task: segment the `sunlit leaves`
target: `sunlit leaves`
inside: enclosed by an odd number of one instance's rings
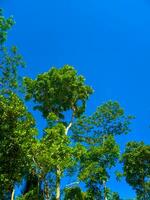
[[[36,130],[34,127],[35,124],[33,119],[30,113],[28,113],[22,101],[13,93],[6,97],[0,94],[0,134],[0,181],[2,185],[7,185],[12,187],[13,184],[21,180],[23,175],[29,166],[30,164],[30,146],[32,143],[33,136],[37,135],[36,134]]]
[[[44,117],[46,117],[51,113],[55,113],[58,117],[63,119],[64,115],[63,112],[67,111],[68,110],[73,110],[76,117],[80,115],[84,112],[85,108],[85,103],[89,96],[92,92],[92,90],[89,86],[85,85],[83,76],[79,76],[74,68],[70,66],[66,65],[65,66],[59,69],[53,67],[49,71],[42,74],[38,75],[37,79],[33,80],[28,78],[25,78],[25,83],[27,88],[27,92],[26,99],[30,99],[32,98],[36,104],[35,109],[39,109],[43,114]]]
[[[126,178],[126,180],[135,190],[137,194],[138,199],[142,200],[145,199],[149,199],[150,197],[150,145],[146,145],[142,142],[129,142],[126,147],[125,151],[122,157],[123,166],[124,174]]]

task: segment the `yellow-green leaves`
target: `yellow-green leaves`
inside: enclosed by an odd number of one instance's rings
[[[86,85],[85,86],[85,81],[83,77],[78,75],[76,71],[73,67],[66,65],[65,66],[59,69],[53,67],[49,71],[42,74],[38,75],[38,77],[34,80],[27,78],[25,79],[26,89],[26,99],[28,99],[32,98],[36,104],[35,109],[39,109],[43,114],[44,117],[48,117],[49,113],[53,113],[62,119],[64,116],[64,112],[70,110],[74,111],[74,116],[78,116],[82,114],[83,113],[85,109],[86,101],[89,97],[89,96],[92,92],[92,88]]]
[[[0,179],[1,185],[8,187],[8,186],[12,187],[15,183],[20,181],[25,173],[29,167],[31,162],[30,157],[30,147],[32,143],[33,138],[36,134],[36,130],[34,126],[35,124],[34,120],[30,113],[28,113],[22,101],[15,94],[11,93],[10,95],[6,97],[2,95],[0,95]],[[5,182],[8,178],[10,182]]]

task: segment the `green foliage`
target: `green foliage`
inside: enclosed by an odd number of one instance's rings
[[[72,139],[73,137],[74,141],[90,144],[100,143],[99,144],[103,143],[103,138],[108,135],[117,135],[126,134],[130,131],[129,126],[133,117],[134,116],[126,116],[123,109],[120,107],[119,103],[110,101],[109,101],[98,107],[95,113],[94,113],[90,116],[89,117],[82,115],[73,126],[72,128],[73,134],[74,132]]]
[[[13,26],[14,22],[13,18],[11,17],[10,16],[7,20],[3,15],[3,13],[1,9],[0,12],[0,93],[8,93],[13,90],[15,90],[22,87],[21,84],[22,84],[21,79],[18,74],[18,68],[20,67],[24,67],[25,65],[25,64],[22,57],[18,52],[17,48],[14,46],[13,45],[10,49],[5,46],[5,44],[7,37],[7,33],[9,29]]]
[[[23,196],[18,199],[32,200],[36,200],[38,199],[40,200],[44,200],[43,193],[43,189],[41,187],[41,182],[40,182],[38,177],[35,171],[32,168],[32,171],[28,172],[25,177],[25,185],[24,185],[22,193],[23,193]]]
[[[33,80],[29,78],[25,78],[25,82],[27,90],[26,100],[27,98],[27,100],[32,98],[37,105],[33,108],[40,110],[43,114],[43,116],[47,118],[49,114],[49,113],[53,113],[57,116],[62,119],[64,118],[64,113],[62,112],[69,110],[73,110],[74,112],[74,116],[78,117],[80,115],[84,112],[85,108],[86,101],[91,93],[92,93],[92,89],[88,86],[84,84],[85,80],[82,76],[78,76],[76,71],[73,67],[66,65],[65,66],[59,69],[53,67],[49,71],[38,76],[36,80]]]
[[[2,45],[7,39],[7,31],[14,25],[14,21],[12,16],[6,19],[3,15],[3,11],[4,10],[0,9],[0,45]]]
[[[107,181],[108,177],[107,168],[109,169],[116,164],[116,160],[119,156],[119,148],[114,139],[113,136],[108,136],[106,140],[104,142],[102,146],[92,146],[88,149],[86,154],[81,157],[81,169],[80,178],[81,180],[85,180],[86,182],[90,181],[97,182],[97,179],[102,185],[103,181]]]
[[[3,93],[10,93],[12,90],[16,92],[17,90],[22,91],[23,86],[22,85],[22,80],[20,76],[18,74],[18,68],[20,67],[24,67],[25,65],[22,57],[18,52],[17,48],[16,47],[12,47],[9,51],[6,47],[2,47],[0,50],[0,92]]]
[[[104,182],[107,182],[110,176],[108,172],[108,171],[111,167],[115,166],[116,162],[119,157],[119,148],[115,141],[113,136],[108,136],[105,140],[103,144],[104,145],[96,146],[92,146],[87,150],[86,154],[83,155],[80,160],[80,172],[79,176],[80,180],[85,182],[87,187],[88,189],[89,187],[88,194],[89,192],[93,198],[98,199],[102,198],[104,190]]]
[[[78,187],[75,187],[71,188],[66,188],[65,191],[65,195],[64,200],[84,200],[84,197],[82,192],[80,188]]]
[[[50,171],[53,169],[54,169],[59,165],[62,170],[62,171],[67,168],[72,167],[70,166],[74,165],[73,153],[73,149],[69,144],[69,140],[65,134],[65,128],[63,124],[62,123],[58,123],[57,125],[51,128],[49,128],[45,129],[45,135],[40,141],[36,140],[38,141],[32,145],[33,154],[34,156],[35,162],[42,176],[44,176]]]
[[[127,183],[133,187],[137,194],[137,199],[144,200],[150,199],[150,145],[146,145],[142,142],[129,142],[126,147],[125,151],[122,157],[123,166],[124,174],[126,178]]]
[[[35,189],[32,189],[27,193],[24,195],[20,197],[17,197],[17,200],[44,200],[43,196],[40,194],[38,196],[38,192],[37,188],[33,188]]]
[[[118,193],[117,192],[113,192],[112,196],[112,200],[121,200]]]
[[[106,196],[105,191],[106,188],[104,184],[108,181],[110,176],[108,172],[112,167],[116,165],[118,158],[119,160],[120,153],[118,144],[115,141],[115,135],[125,134],[130,131],[129,127],[131,116],[125,116],[124,111],[117,102],[109,101],[98,108],[94,114],[89,117],[81,116],[77,121],[72,128],[74,141],[79,142],[86,147],[87,151],[82,154],[81,153],[80,162],[79,178],[86,183],[87,188],[88,188],[87,192],[89,200],[93,198],[96,199],[103,199],[104,196]]]
[[[36,133],[36,129],[34,127],[35,123],[34,120],[31,115],[26,109],[22,101],[13,93],[6,97],[0,94],[0,134],[0,184],[2,188],[3,186],[6,190],[12,187],[17,182],[21,181],[22,178],[25,173],[30,166],[30,147],[32,143],[33,137]]]

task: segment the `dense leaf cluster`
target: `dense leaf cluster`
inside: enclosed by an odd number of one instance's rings
[[[150,199],[150,145],[146,145],[142,142],[129,142],[127,145],[124,153],[122,159],[124,165],[123,166],[126,179],[127,182],[136,190],[138,199],[144,200],[146,199]]]

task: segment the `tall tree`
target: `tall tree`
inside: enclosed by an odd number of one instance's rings
[[[9,31],[15,23],[12,16],[8,18],[4,17],[2,9],[0,9],[0,183],[1,199],[6,199],[10,192],[13,200],[14,195],[14,189],[15,183],[21,180],[23,176],[29,165],[29,148],[34,135],[35,135],[34,120],[31,115],[27,110],[25,106],[18,96],[17,97],[18,91],[22,86],[19,84],[21,83],[18,71],[20,66],[24,67],[24,62],[22,57],[15,46],[8,48],[6,44],[8,31]]]
[[[127,183],[132,186],[132,188],[136,191],[137,195],[137,199],[142,200],[146,200],[150,199],[150,145],[147,145],[142,142],[129,142],[126,147],[125,151],[122,157],[123,167],[124,174],[126,178]]]
[[[115,136],[121,134],[128,133],[130,121],[131,117],[125,115],[124,111],[117,102],[110,101],[101,105],[103,106],[98,107],[95,113],[89,117],[83,116],[80,117],[72,128],[73,134],[73,138],[75,142],[79,142],[86,147],[86,151],[81,156],[80,160],[79,179],[85,182],[87,187],[88,199],[107,199],[107,190],[106,183],[109,179],[110,175],[109,174],[109,169],[115,165],[118,159],[120,154],[118,145],[115,140]]]
[[[0,151],[0,184],[1,190],[8,192],[12,192],[12,197],[14,194],[14,188],[16,183],[21,181],[26,172],[30,165],[30,147],[32,143],[33,137],[36,133],[35,125],[34,120],[29,112],[28,112],[23,103],[16,95],[13,93],[6,97],[0,94]]]
[[[85,85],[85,80],[83,76],[79,76],[74,68],[70,66],[66,65],[59,69],[53,67],[47,72],[40,75],[34,80],[27,78],[25,79],[26,89],[26,99],[33,99],[36,105],[33,108],[37,109],[42,112],[43,116],[48,122],[48,127],[45,132],[47,132],[43,139],[50,143],[49,146],[55,148],[54,153],[55,162],[56,178],[56,199],[59,200],[60,198],[60,181],[63,174],[64,170],[68,168],[72,162],[72,157],[70,153],[72,148],[67,144],[68,136],[68,132],[73,123],[74,119],[78,118],[85,110],[86,102],[89,96],[92,92],[92,90],[89,86]],[[54,141],[53,137],[57,137],[57,140]]]

